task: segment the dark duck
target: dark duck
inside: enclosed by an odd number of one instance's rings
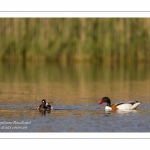
[[[45,110],[49,111],[53,109],[51,105],[48,103],[47,103],[45,99],[43,99],[41,104],[37,109],[41,111],[41,110]]]

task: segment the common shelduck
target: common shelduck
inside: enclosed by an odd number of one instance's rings
[[[135,110],[141,103],[142,102],[136,101],[123,102],[114,104],[111,105],[111,101],[108,97],[104,97],[100,100],[99,104],[107,103],[106,104],[105,110]]]
[[[47,104],[45,99],[43,99],[42,102],[42,104],[36,109],[41,110],[48,110],[49,111],[53,109],[53,108],[48,102]]]

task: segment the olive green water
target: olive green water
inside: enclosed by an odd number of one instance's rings
[[[114,65],[82,63],[69,64],[60,64],[50,63],[44,64],[38,63],[34,64],[30,63],[24,64],[14,64],[0,64],[0,132],[150,132],[150,126],[150,73],[149,64],[129,64],[122,66],[118,64]],[[114,102],[118,102],[136,100],[143,102],[136,111],[125,112],[119,111],[107,113],[104,109],[105,105],[98,105],[99,100],[104,96],[108,96]],[[36,109],[40,104],[42,99],[45,99],[52,104],[54,109],[50,112],[40,112]]]

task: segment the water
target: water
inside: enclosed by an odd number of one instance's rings
[[[122,66],[117,65],[111,66],[107,65],[83,63],[71,64],[32,64],[25,64],[27,65],[15,64],[0,64],[0,132],[150,132],[150,94],[149,90],[150,82],[150,73],[149,65],[142,64]],[[104,110],[105,105],[98,105],[99,100],[104,96],[108,96],[113,102],[117,102],[137,100],[143,103],[134,111],[116,111],[108,112]],[[52,104],[54,109],[50,112],[40,112],[36,109],[40,104],[42,99],[45,99]]]

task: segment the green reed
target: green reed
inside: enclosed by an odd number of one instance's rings
[[[150,53],[150,43],[149,45],[150,37],[150,19],[146,18],[0,18],[0,61],[24,61],[22,62],[30,61],[89,61],[112,62],[133,62],[142,61],[146,62],[150,61],[149,55]]]

